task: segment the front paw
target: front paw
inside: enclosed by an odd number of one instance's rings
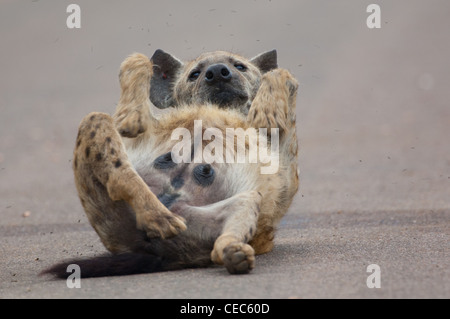
[[[299,85],[298,81],[294,77],[288,70],[279,68],[266,73],[263,78],[263,82],[264,81],[274,90],[278,89],[281,91],[285,90],[289,97],[295,96],[297,92]]]

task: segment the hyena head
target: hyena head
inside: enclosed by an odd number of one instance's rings
[[[265,52],[249,60],[241,56],[229,52],[219,51],[202,54],[193,61],[183,62],[161,50],[157,50],[151,58],[154,72],[151,81],[150,98],[152,103],[159,108],[190,104],[214,104],[224,108],[236,108],[246,115],[260,85],[262,75],[271,70],[277,68],[277,55],[276,50]]]

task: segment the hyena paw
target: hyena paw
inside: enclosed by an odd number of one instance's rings
[[[116,122],[116,126],[119,133],[124,137],[132,138],[136,137],[140,134],[145,132],[147,129],[147,124],[149,119],[147,119],[145,113],[141,110],[133,110],[129,112],[124,111],[117,117]]]
[[[254,268],[255,264],[255,254],[254,250],[250,245],[240,242],[234,242],[225,247],[223,254],[223,262],[226,268],[230,274],[246,274],[250,272]]]
[[[144,230],[149,238],[160,238],[164,239],[176,236],[181,232],[187,229],[185,222],[183,218],[172,213],[164,213],[156,214],[153,212],[145,212],[147,213],[136,214],[137,224],[138,229]]]
[[[296,95],[299,86],[298,82],[290,72],[284,69],[279,68],[269,72],[264,75],[265,80],[270,83],[274,90],[278,86],[284,87],[287,91],[288,95],[291,97]]]

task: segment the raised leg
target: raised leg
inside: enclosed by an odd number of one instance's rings
[[[297,191],[298,187],[298,144],[296,132],[296,100],[298,88],[298,82],[287,70],[281,69],[276,69],[264,74],[261,85],[252,104],[247,117],[247,121],[255,128],[267,128],[269,133],[271,128],[279,128],[280,153],[283,160],[282,165],[287,167],[288,171],[286,175],[290,180],[288,187],[289,191],[289,197],[292,198]]]
[[[100,113],[90,113],[80,124],[74,155],[73,166],[78,193],[90,221],[108,248],[113,251],[120,251],[128,243],[122,242],[119,249],[114,248],[108,241],[116,242],[111,238],[124,235],[125,231],[121,231],[119,225],[123,223],[125,229],[132,229],[131,222],[135,229],[140,229],[145,231],[148,237],[160,237],[164,238],[173,236],[186,229],[183,220],[173,214],[160,202],[133,168],[127,157],[120,137],[116,130],[112,119],[109,115]],[[132,210],[123,209],[125,203],[118,203],[121,201],[126,202]]]
[[[257,224],[262,196],[257,191],[251,191],[238,194],[232,197],[217,203],[202,207],[191,207],[180,212],[180,215],[186,218],[188,225],[189,233],[196,234],[205,238],[211,237],[215,238],[214,246],[211,256],[212,261],[217,264],[223,264],[231,274],[246,273],[253,269],[255,260],[255,253],[253,249],[248,243],[252,238],[256,231]],[[209,234],[204,234],[206,230]]]
[[[292,200],[298,189],[299,183],[298,158],[298,145],[296,133],[296,99],[298,87],[298,83],[294,77],[286,70],[282,69],[276,69],[264,74],[261,85],[251,106],[247,119],[251,126],[258,128],[267,128],[269,134],[271,128],[279,128],[279,135],[280,169],[277,174],[281,178],[282,183],[277,190],[279,194],[276,207],[266,207],[271,204],[265,200],[258,224],[258,231],[250,243],[255,250],[257,254],[268,253],[273,247],[273,243],[275,228],[278,222],[286,212]],[[273,193],[273,191],[260,190],[265,194]],[[266,187],[262,184],[262,188]]]
[[[121,88],[121,95],[114,115],[113,116],[118,131],[123,137],[133,138],[149,129],[155,119],[151,116],[150,109],[150,101],[149,97],[150,87],[150,80],[153,73],[152,64],[148,57],[142,54],[136,53],[126,58],[121,64],[119,77]]]

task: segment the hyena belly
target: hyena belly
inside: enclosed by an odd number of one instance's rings
[[[172,159],[171,152],[175,143],[162,136],[144,136],[135,140],[124,139],[124,143],[127,147],[127,155],[135,169],[158,199],[173,213],[184,218],[186,222],[187,230],[170,239],[162,239],[156,238],[148,239],[145,249],[148,253],[160,256],[170,261],[170,265],[175,269],[181,266],[199,267],[211,264],[211,254],[216,240],[221,234],[232,213],[238,209],[232,208],[237,205],[242,206],[238,194],[247,192],[256,189],[257,183],[257,164],[214,163],[198,162],[194,161],[177,163]],[[256,233],[256,224],[251,230]]]

